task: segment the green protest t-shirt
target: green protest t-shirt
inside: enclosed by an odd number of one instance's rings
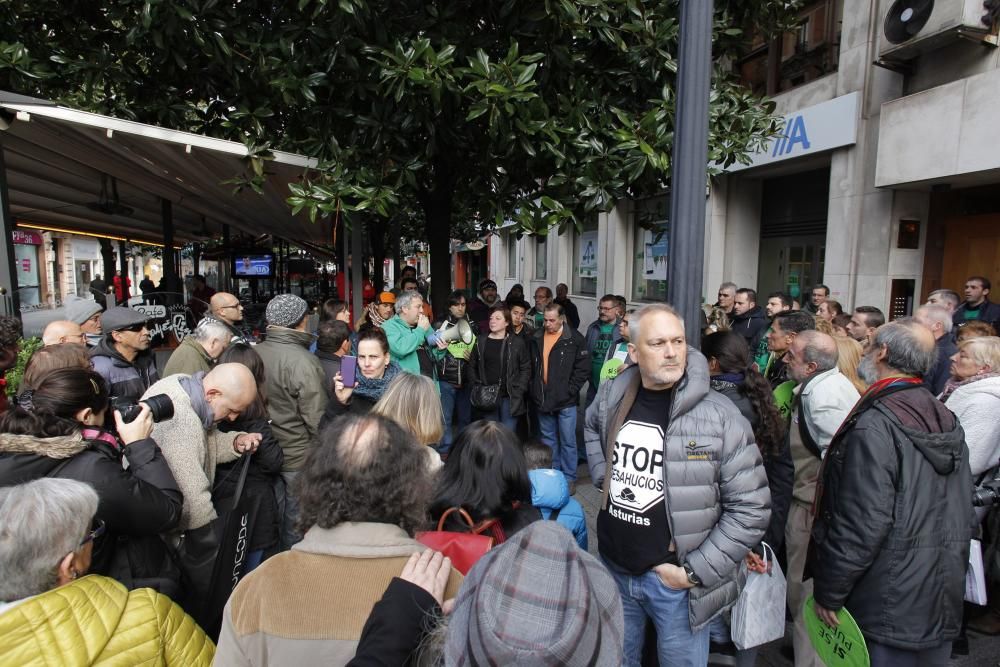
[[[771,354],[768,347],[768,334],[772,331],[772,327],[768,327],[764,335],[762,336],[754,353],[754,361],[757,365],[759,371],[763,374],[765,372]]]
[[[613,322],[608,324],[601,324],[599,328],[600,332],[598,336],[591,354],[592,359],[591,380],[592,388],[599,386],[601,370],[604,364],[607,352],[611,345],[613,340],[613,333],[617,323]]]

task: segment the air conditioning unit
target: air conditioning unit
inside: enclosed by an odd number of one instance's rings
[[[879,47],[879,61],[886,63],[903,63],[923,54],[940,48],[963,38],[997,46],[996,32],[988,10],[984,6],[983,0],[892,0],[883,14]]]

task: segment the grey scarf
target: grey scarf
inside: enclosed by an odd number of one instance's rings
[[[203,382],[206,372],[200,371],[188,376],[179,376],[178,383],[189,398],[192,406],[206,431],[211,430],[215,425],[215,419],[210,406],[205,397]]]

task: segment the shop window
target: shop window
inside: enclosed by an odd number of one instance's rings
[[[643,301],[666,301],[669,233],[668,214],[670,200],[666,197],[657,197],[637,202],[633,222],[634,231],[632,285],[632,300]]]
[[[582,224],[582,229],[575,234],[574,241],[574,271],[572,281],[573,294],[596,296],[597,292],[598,256],[598,223],[596,212]]]
[[[507,256],[507,278],[517,278],[517,273],[518,256],[517,247],[517,236],[513,233],[508,233],[505,237],[505,244]]]
[[[534,278],[538,280],[547,279],[547,237],[543,236],[535,236],[535,261]]]

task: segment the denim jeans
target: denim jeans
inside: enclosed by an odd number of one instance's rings
[[[575,481],[577,476],[577,467],[578,461],[576,435],[577,408],[575,404],[554,412],[542,412],[538,414],[541,440],[553,449],[553,468],[562,472],[570,482]]]
[[[491,411],[477,411],[477,419],[500,422],[510,429],[516,432],[517,424],[518,419],[510,415],[510,397],[503,397],[499,402],[498,407]]]
[[[444,425],[444,436],[438,450],[441,454],[447,453],[454,441],[454,436],[452,424],[453,418],[457,414],[457,427],[456,432],[461,430],[471,422],[471,387],[467,385],[459,388],[447,382],[439,381]]]
[[[690,629],[688,612],[688,591],[668,588],[653,569],[640,576],[629,575],[608,567],[617,584],[622,598],[624,617],[624,655],[623,664],[629,667],[640,667],[647,616],[655,624],[657,638],[657,651],[660,667],[703,667],[708,663],[709,647],[709,629],[707,625],[694,634]]]

